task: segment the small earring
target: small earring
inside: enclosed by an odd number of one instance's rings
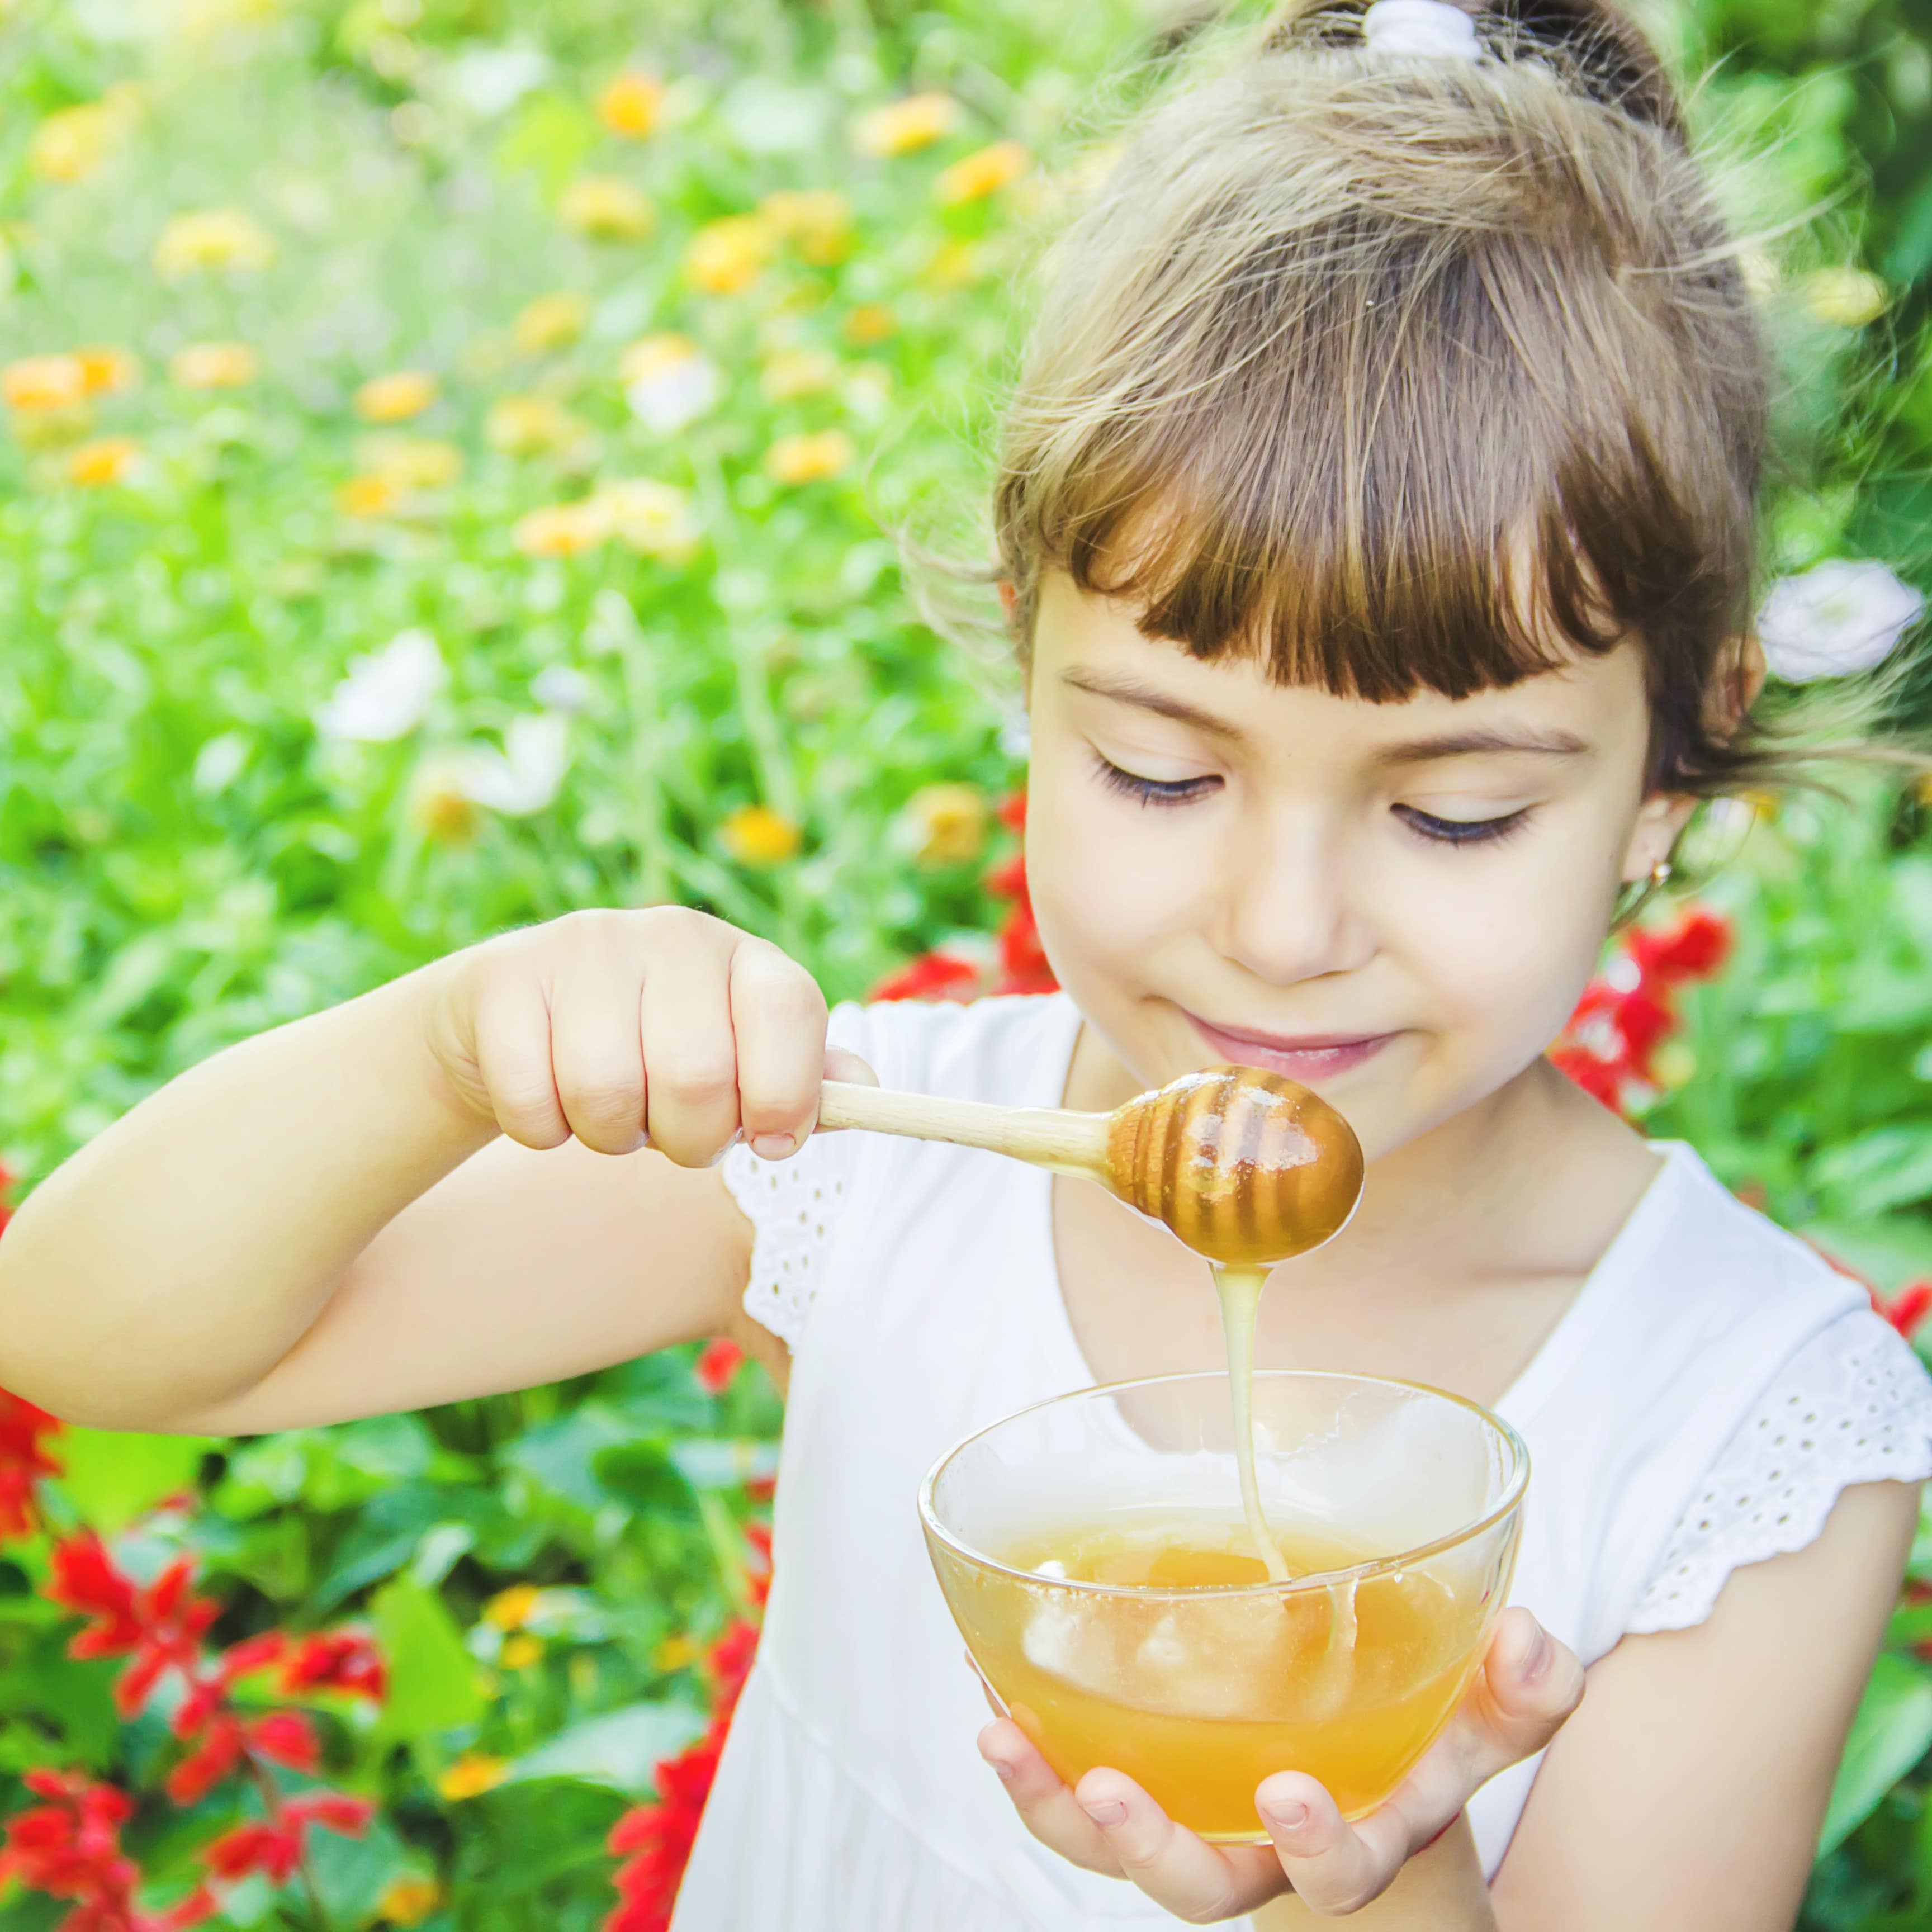
[[[1653,890],[1662,886],[1672,875],[1673,868],[1669,859],[1663,859],[1654,863],[1648,874],[1648,883]]]

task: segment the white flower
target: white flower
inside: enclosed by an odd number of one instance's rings
[[[661,435],[674,434],[714,408],[722,392],[722,377],[716,366],[701,354],[694,352],[659,358],[655,366],[646,366],[626,388],[626,399],[632,411],[651,431]]]
[[[1863,672],[1881,663],[1924,612],[1925,598],[1882,564],[1869,561],[1834,560],[1774,583],[1757,616],[1757,634],[1771,673],[1786,682],[1802,682]]]
[[[447,676],[435,639],[425,630],[412,627],[400,633],[381,650],[352,659],[348,671],[315,715],[316,729],[324,737],[374,742],[393,741],[406,735],[420,724]]]
[[[572,667],[560,664],[544,668],[532,682],[532,694],[545,710],[572,714],[584,710],[592,694],[592,686],[584,674]]]
[[[439,91],[445,98],[482,118],[492,118],[504,112],[548,79],[551,64],[544,53],[528,47],[483,48],[458,56],[448,63],[440,77]]]
[[[472,802],[508,816],[526,816],[545,808],[556,797],[568,766],[567,721],[560,716],[548,712],[524,716],[512,721],[506,732],[503,751],[476,746],[460,754],[453,773],[455,788]]]

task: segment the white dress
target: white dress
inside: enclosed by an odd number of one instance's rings
[[[962,1436],[1030,1402],[1093,1382],[1061,1299],[1053,1256],[1048,1174],[991,1154],[860,1133],[814,1138],[790,1161],[772,1166],[734,1149],[724,1173],[756,1231],[747,1309],[791,1346],[794,1361],[776,1496],[774,1582],[757,1660],[739,1705],[674,1918],[674,1932],[1078,1932],[1178,1923],[1135,1888],[1060,1861],[1028,1835],[974,1746],[988,1712],[923,1549],[914,1499],[928,1468]],[[1913,1352],[1870,1310],[1863,1290],[1726,1192],[1687,1146],[1666,1145],[1663,1168],[1538,1354],[1496,1406],[1528,1443],[1533,1471],[1513,1594],[1589,1664],[1629,1634],[1686,1627],[1706,1618],[1730,1570],[1808,1544],[1847,1484],[1932,1475],[1932,1386]],[[1060,996],[838,1010],[832,1037],[860,1053],[890,1087],[1034,1105],[1058,1104],[1080,1021]],[[1492,1780],[1469,1808],[1486,1870],[1498,1868],[1537,1770],[1533,1761]]]

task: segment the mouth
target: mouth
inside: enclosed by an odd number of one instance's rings
[[[1396,1036],[1393,1032],[1376,1034],[1321,1034],[1280,1036],[1216,1026],[1189,1012],[1185,1016],[1222,1061],[1276,1072],[1307,1084],[1345,1073],[1365,1063]]]

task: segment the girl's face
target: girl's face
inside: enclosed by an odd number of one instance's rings
[[[1634,646],[1457,701],[1427,691],[1385,705],[1271,684],[1254,662],[1193,661],[1177,645],[1143,636],[1127,607],[1087,595],[1056,572],[1041,587],[1031,669],[1028,872],[1041,936],[1061,982],[1135,1078],[1151,1086],[1218,1062],[1269,1067],[1318,1089],[1348,1116],[1372,1160],[1476,1104],[1524,1071],[1558,1034],[1597,962],[1621,883],[1642,878],[1667,853],[1689,804],[1643,793],[1649,724],[1640,652]]]

